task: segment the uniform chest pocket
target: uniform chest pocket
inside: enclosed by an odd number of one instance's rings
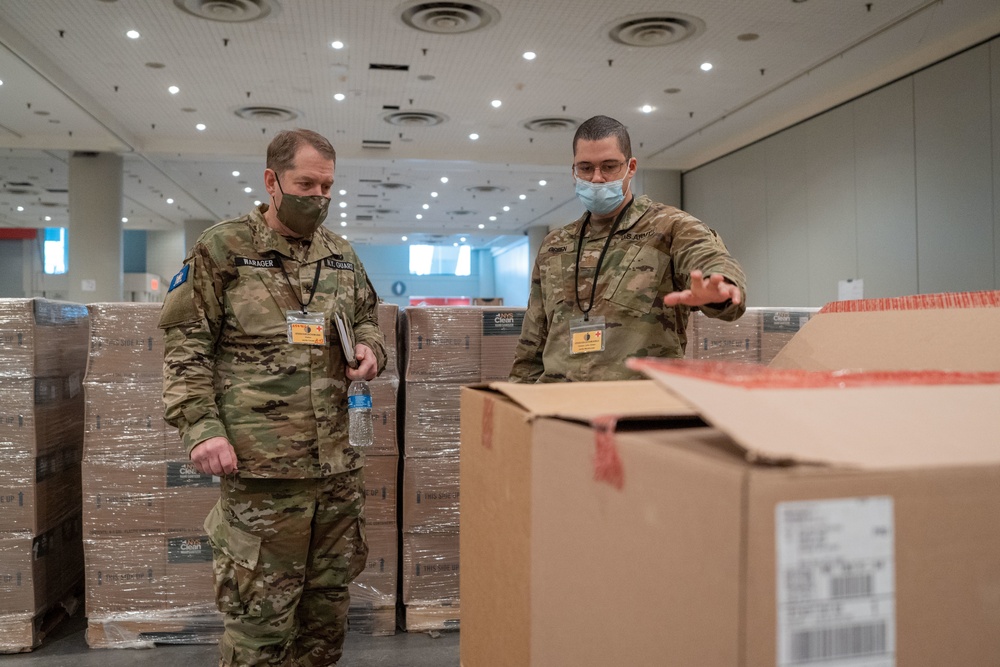
[[[641,314],[648,314],[655,303],[660,302],[669,285],[664,285],[664,279],[671,267],[671,259],[669,255],[651,246],[641,246],[627,263],[615,289],[609,293],[608,300],[622,307]]]
[[[277,281],[284,281],[279,272],[247,269],[241,271],[237,280],[225,293],[233,317],[243,332],[250,336],[277,336],[286,335],[285,310],[298,307],[294,304],[282,306],[282,299],[275,294],[275,290],[280,286]]]
[[[355,286],[354,281],[355,271],[347,269],[339,269],[327,262],[321,269],[316,291],[309,311],[323,311],[330,318],[334,312],[342,313],[352,322],[354,318],[354,305]]]

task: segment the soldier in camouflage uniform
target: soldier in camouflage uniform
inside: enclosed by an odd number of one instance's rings
[[[335,165],[334,149],[324,137],[305,129],[279,133],[268,148],[264,183],[274,205],[265,204],[245,216],[216,224],[200,236],[169,288],[159,323],[165,334],[164,396],[167,421],[177,426],[199,471],[223,476],[220,500],[204,524],[213,545],[216,598],[226,629],[220,644],[222,665],[327,666],[336,664],[342,652],[349,600],[347,584],[363,570],[367,556],[363,510],[363,453],[348,445],[346,398],[351,379],[373,379],[386,365],[385,345],[377,324],[376,295],[355,252],[347,242],[321,226],[329,205]],[[353,329],[358,368],[348,368],[331,316],[340,312]]]
[[[684,211],[651,201],[647,196],[633,197],[630,186],[638,164],[632,155],[628,132],[621,123],[605,116],[597,116],[582,123],[574,138],[574,173],[577,195],[588,211],[581,219],[546,235],[533,268],[529,300],[510,378],[514,382],[592,381],[638,379],[644,376],[625,367],[627,357],[684,357],[686,328],[691,309],[698,308],[706,315],[733,322],[745,312],[745,276],[739,264],[730,255],[718,234]]]

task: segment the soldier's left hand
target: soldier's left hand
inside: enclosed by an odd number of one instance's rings
[[[727,282],[721,274],[713,274],[706,278],[700,270],[693,270],[690,275],[691,289],[668,293],[664,298],[664,305],[671,306],[681,304],[689,306],[703,306],[701,305],[723,303],[731,300],[733,304],[741,304],[742,294],[739,287]]]
[[[357,369],[347,368],[345,373],[350,380],[355,380],[362,379],[367,381],[375,378],[377,371],[377,359],[373,351],[366,345],[360,343],[355,346],[354,353],[359,365]]]

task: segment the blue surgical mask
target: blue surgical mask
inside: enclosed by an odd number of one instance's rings
[[[596,215],[601,216],[609,214],[621,205],[624,200],[623,185],[624,178],[619,180],[606,182],[591,182],[577,178],[575,187],[576,195],[587,210]]]

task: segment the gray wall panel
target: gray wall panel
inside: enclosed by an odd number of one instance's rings
[[[995,270],[990,95],[989,45],[982,45],[914,75],[919,289],[922,293],[987,289],[993,287]]]
[[[990,62],[991,74],[992,106],[993,200],[994,237],[994,289],[1000,289],[1000,38],[990,43]]]
[[[918,293],[917,266],[917,241],[913,119],[913,81],[911,77],[859,99],[852,104],[855,120],[856,192],[858,231],[858,277],[864,279],[865,296],[869,298],[891,297]]]
[[[802,124],[774,136],[765,142],[767,186],[767,199],[768,275],[768,292],[771,305],[794,306],[810,303],[809,268],[808,262],[809,248],[807,214],[807,188],[805,146],[806,132]]]
[[[731,177],[732,185],[732,229],[727,228],[723,238],[730,252],[741,264],[747,276],[748,305],[763,306],[770,302],[768,257],[766,161],[764,147],[760,144],[755,144],[736,153],[730,159],[733,168]]]
[[[809,303],[825,303],[838,299],[838,280],[857,278],[857,242],[854,171],[853,115],[849,106],[842,106],[805,123],[806,147],[805,154],[810,280]]]

